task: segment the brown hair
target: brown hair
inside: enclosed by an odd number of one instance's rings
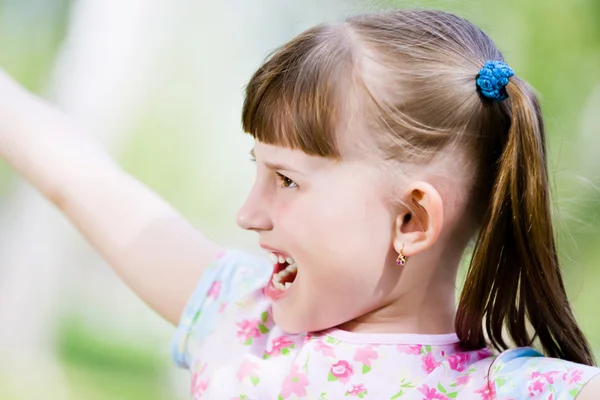
[[[531,346],[537,337],[547,355],[589,365],[594,362],[589,346],[576,322],[568,302],[560,272],[551,216],[544,128],[539,104],[531,88],[517,76],[513,76],[506,88],[509,98],[503,102],[490,102],[476,91],[475,77],[487,60],[503,60],[502,55],[488,36],[468,21],[448,13],[426,10],[398,10],[352,17],[342,22],[322,24],[304,32],[279,49],[258,69],[247,86],[242,119],[244,130],[259,141],[299,149],[311,155],[336,158],[341,155],[335,138],[351,120],[361,123],[387,159],[426,161],[441,150],[457,146],[465,150],[475,170],[469,204],[479,229],[455,321],[457,333],[464,347],[474,350],[486,346],[486,334],[492,346],[500,350],[509,348],[502,335],[504,328],[516,346]]]

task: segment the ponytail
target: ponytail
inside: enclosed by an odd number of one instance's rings
[[[588,343],[576,322],[568,301],[561,275],[552,225],[544,130],[539,103],[526,83],[514,76],[507,86],[510,126],[506,143],[497,163],[495,181],[473,253],[464,288],[461,294],[456,319],[456,331],[463,345],[471,349],[485,347],[484,328],[491,345],[500,351],[509,348],[502,336],[504,327],[516,346],[531,346],[537,337],[547,356],[593,366],[594,360]],[[529,331],[529,322],[533,335]]]

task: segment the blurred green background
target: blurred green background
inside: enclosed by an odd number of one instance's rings
[[[31,90],[49,99],[91,128],[125,169],[156,190],[213,240],[256,252],[255,236],[237,229],[234,216],[252,184],[253,168],[246,160],[252,142],[240,132],[240,115],[243,86],[268,52],[313,24],[362,11],[388,7],[426,7],[452,11],[471,20],[493,37],[514,70],[538,90],[546,117],[559,249],[568,290],[578,320],[600,358],[600,324],[598,311],[600,275],[600,0],[412,1],[246,1],[62,0],[0,0],[0,66]],[[186,399],[189,378],[169,362],[170,328],[135,298],[61,216],[5,164],[0,162],[0,300],[0,388],[0,398],[8,400],[35,399]]]

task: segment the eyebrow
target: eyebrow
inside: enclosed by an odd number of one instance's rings
[[[263,164],[272,170],[284,170],[297,173],[302,174],[301,172],[286,165],[277,163],[263,162]],[[251,149],[250,154],[254,160],[256,158],[254,150],[255,149]]]

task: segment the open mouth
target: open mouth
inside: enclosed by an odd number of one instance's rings
[[[295,261],[290,257],[285,257],[272,252],[269,257],[274,264],[274,267],[269,286],[278,291],[287,291],[291,286],[297,275],[297,266]]]

